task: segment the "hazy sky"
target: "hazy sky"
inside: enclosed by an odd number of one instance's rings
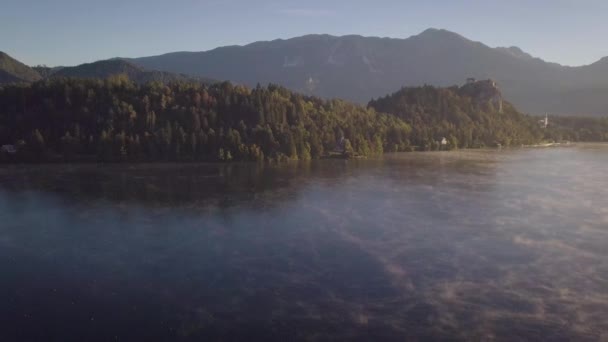
[[[434,0],[416,1],[402,0],[170,0],[0,0],[0,49],[28,64],[71,65],[119,56],[136,57],[175,51],[201,51],[220,46],[291,37],[312,33],[327,33],[336,35],[353,34],[405,38],[431,27],[448,29],[491,46],[518,46],[530,53],[543,59],[569,65],[589,64],[608,54],[608,0]]]

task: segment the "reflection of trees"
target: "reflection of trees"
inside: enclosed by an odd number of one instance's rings
[[[328,160],[274,164],[237,163],[231,164],[120,164],[99,166],[94,164],[27,166],[14,166],[0,171],[0,188],[10,191],[32,190],[50,192],[75,198],[94,200],[101,199],[116,202],[136,202],[141,204],[178,205],[200,205],[211,204],[223,208],[246,203],[253,206],[270,204],[288,199],[309,182],[321,182],[329,186],[337,185],[345,178],[357,174],[377,175],[406,186],[417,184],[435,185],[450,179],[456,180],[459,175],[495,173],[495,161],[477,160],[459,157],[457,152],[452,153],[406,154],[379,159],[345,161],[341,160]],[[475,184],[477,188],[491,184]]]
[[[383,162],[383,176],[404,187],[419,186],[435,186],[448,184],[460,188],[481,191],[487,191],[495,189],[496,174],[504,157],[503,153],[495,150],[481,151],[469,151],[434,152],[430,153],[419,153],[415,154],[407,153],[391,154],[387,156]]]
[[[11,167],[0,171],[0,187],[8,191],[17,192],[26,190],[48,192],[70,197],[75,199],[106,200],[117,202],[132,202],[148,205],[212,205],[222,208],[227,208],[241,204],[265,206],[279,203],[292,197],[303,185],[312,180],[324,181],[330,186],[340,180],[341,176],[347,172],[347,161],[328,161],[296,162],[276,165],[248,163],[220,164],[159,164],[107,165],[101,166],[84,164],[71,166],[56,165]]]

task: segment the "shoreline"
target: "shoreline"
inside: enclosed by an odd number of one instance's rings
[[[0,167],[14,165],[68,165],[72,164],[85,165],[158,165],[181,164],[234,165],[240,164],[257,165],[274,165],[287,164],[297,162],[302,162],[305,160],[263,161],[248,161],[244,160],[228,161],[196,160],[189,159],[179,160],[130,160],[100,161],[88,156],[67,161],[60,158],[54,160],[34,161],[28,161],[4,160],[0,161]],[[426,151],[414,150],[410,151],[390,152],[385,153],[379,156],[367,156],[339,157],[334,155],[321,157],[316,159],[306,160],[307,161],[342,160],[356,160],[381,158],[386,155],[403,154],[423,154],[441,152],[445,153],[463,151],[471,152],[476,151],[494,151],[524,149],[532,149],[558,147],[574,147],[580,145],[606,145],[608,142],[599,141],[595,142],[579,142],[547,143],[539,144],[502,147],[490,147]]]

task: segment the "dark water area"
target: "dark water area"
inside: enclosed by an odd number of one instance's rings
[[[0,341],[249,341],[342,340],[357,341],[450,340],[505,341],[591,341],[608,340],[608,145],[581,145],[563,148],[395,154],[376,160],[332,160],[271,166],[247,164],[0,166]]]

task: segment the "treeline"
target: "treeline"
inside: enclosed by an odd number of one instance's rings
[[[156,82],[139,85],[132,82],[125,76],[116,76],[105,80],[57,79],[40,81],[27,86],[6,86],[0,89],[0,144],[15,144],[19,151],[14,158],[33,161],[54,160],[81,160],[118,161],[197,160],[220,161],[241,160],[252,161],[320,158],[332,154],[349,156],[356,155],[376,155],[388,151],[403,151],[409,148],[410,126],[398,118],[339,100],[323,100],[294,93],[284,88],[273,85],[251,89],[226,83],[207,85],[188,83],[163,84]]]
[[[558,142],[563,141],[600,142],[608,142],[608,117],[599,118],[595,117],[550,117],[545,139]]]
[[[524,115],[505,102],[500,109],[495,107],[496,97],[483,102],[473,94],[464,94],[460,87],[442,88],[431,87],[405,88],[394,94],[370,102],[367,108],[339,100],[324,100],[295,93],[276,85],[251,89],[226,83],[208,85],[184,82],[136,84],[124,76],[116,76],[103,80],[90,80],[62,78],[40,81],[32,84],[0,87],[0,144],[16,145],[17,154],[1,153],[13,160],[30,161],[75,160],[126,161],[262,161],[305,160],[333,156],[343,157],[380,155],[385,152],[530,145],[544,140],[557,141],[608,141],[608,119],[552,118],[548,129],[541,129],[537,118]]]
[[[418,149],[423,150],[434,150],[442,148],[438,140],[445,136],[447,143],[447,148],[471,148],[503,146],[519,146],[537,143],[544,138],[544,133],[540,128],[536,118],[520,114],[510,103],[504,102],[502,112],[490,100],[481,102],[473,96],[463,95],[460,87],[442,88],[426,86],[413,88],[404,88],[393,94],[370,102],[369,107],[381,112],[393,113],[413,128],[409,137],[410,143]]]

